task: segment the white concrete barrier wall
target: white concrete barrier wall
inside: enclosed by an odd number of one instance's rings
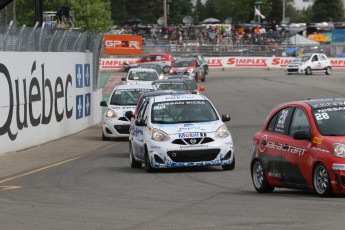
[[[72,134],[78,132],[98,123],[102,120],[101,110],[99,104],[102,98],[102,90],[93,91],[92,70],[92,53],[53,53],[31,52],[0,52],[0,154],[11,152],[34,146]]]
[[[295,58],[289,57],[205,57],[206,61],[208,62],[209,68],[270,68],[284,68],[290,61]],[[100,61],[100,70],[121,70],[123,62],[132,63],[139,59],[137,58],[101,58]],[[333,69],[345,69],[345,58],[330,58]]]

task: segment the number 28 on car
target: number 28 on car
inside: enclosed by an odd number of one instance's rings
[[[144,101],[139,109],[134,121],[132,119],[129,141],[129,151],[130,163],[132,168],[140,168],[144,162],[146,171],[150,172],[157,168],[187,167],[192,166],[221,166],[225,170],[232,170],[235,166],[235,159],[233,149],[233,143],[231,135],[227,128],[223,122],[231,120],[228,114],[220,117],[211,102],[205,96],[190,94],[185,94],[181,95],[167,95],[152,97]]]
[[[345,98],[340,99],[323,99],[292,102],[280,105],[273,109],[263,127],[259,132],[254,135],[254,146],[251,163],[251,173],[254,186],[257,192],[261,193],[273,191],[275,187],[284,188],[302,189],[315,191],[319,196],[328,196],[334,193],[345,193]]]

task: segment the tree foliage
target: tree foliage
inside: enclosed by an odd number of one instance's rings
[[[340,22],[344,20],[344,11],[343,2],[340,0],[316,0],[313,5],[312,8],[312,18],[311,18],[313,22],[327,22],[331,21]]]
[[[43,11],[56,11],[62,6],[66,3],[73,12],[77,28],[78,26],[82,31],[95,32],[103,32],[107,31],[109,27],[113,24],[111,20],[110,0],[53,0],[55,1],[47,0],[43,0]],[[24,25],[31,26],[35,25],[35,0],[17,0],[16,3],[17,25]]]

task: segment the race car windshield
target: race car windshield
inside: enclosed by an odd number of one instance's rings
[[[322,108],[313,110],[313,115],[319,131],[322,135],[327,136],[345,136],[345,107],[332,107],[330,108]]]
[[[140,96],[144,91],[148,91],[148,88],[147,90],[139,89],[120,89],[122,90],[117,90],[112,94],[110,102],[110,105],[136,105]]]
[[[175,90],[179,91],[184,90],[188,90],[188,89],[187,85],[183,82],[165,82],[163,83],[156,83],[154,84],[157,90]]]
[[[188,87],[188,90],[196,90],[197,88],[197,86],[194,80],[192,79],[186,79],[183,81],[185,81]]]
[[[160,102],[153,104],[151,122],[154,123],[168,124],[185,123],[206,122],[218,120],[218,116],[212,105],[208,101],[204,100],[187,100],[183,101],[178,101]]]
[[[310,59],[310,55],[303,55],[296,57],[294,61],[306,61]]]
[[[131,72],[129,76],[128,75],[128,80],[145,81],[151,81],[158,80],[159,77],[156,72]]]
[[[184,61],[178,61],[173,64],[173,67],[190,67],[194,66],[194,64],[193,60],[188,60]]]

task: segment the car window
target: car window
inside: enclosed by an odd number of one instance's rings
[[[312,61],[318,61],[318,55],[314,55],[312,59]]]
[[[296,108],[293,115],[291,123],[289,135],[291,136],[295,133],[294,132],[301,130],[307,131],[309,134],[310,130],[310,127],[307,116],[303,110],[299,108]]]
[[[173,67],[190,67],[194,66],[194,61],[192,60],[185,60],[181,61],[178,61],[173,64]]]
[[[285,108],[279,111],[276,124],[274,128],[274,132],[277,133],[287,135],[288,133],[290,120],[291,120],[292,111],[293,111],[292,107],[287,107],[289,108]]]
[[[320,58],[322,61],[327,60],[327,57],[325,55],[321,54],[320,57]]]
[[[152,71],[142,71],[144,72],[137,71],[133,71],[129,74],[128,79],[129,80],[145,81],[149,81],[158,80],[159,77],[158,76],[156,72]]]
[[[115,91],[114,92],[111,97],[110,101],[110,105],[136,105],[140,96],[144,91],[148,91],[150,89],[119,89]]]
[[[138,118],[143,118],[145,113],[146,107],[147,109],[148,101],[149,100],[145,100],[139,109],[138,112],[137,118],[140,119]]]
[[[157,61],[163,61],[167,60],[164,56],[158,55],[156,58]]]
[[[314,119],[319,131],[322,135],[329,136],[345,136],[345,107],[335,106],[333,107],[317,109],[313,110]]]
[[[197,87],[196,82],[192,79],[187,79],[183,80],[185,81],[189,90],[193,90],[197,89]]]
[[[275,125],[278,117],[278,113],[276,113],[270,121],[268,127],[267,125],[267,130],[270,131],[272,131],[273,133]]]

